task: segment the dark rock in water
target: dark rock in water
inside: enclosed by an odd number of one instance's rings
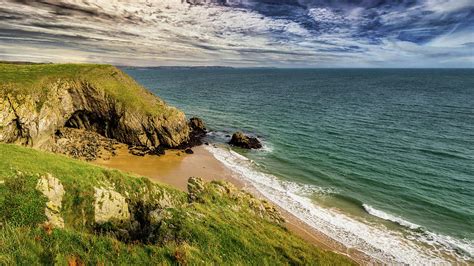
[[[192,117],[189,122],[189,126],[193,132],[194,131],[196,133],[206,133],[207,131],[207,130],[204,123],[202,119],[196,117]]]
[[[254,137],[248,136],[244,134],[241,132],[237,132],[233,134],[231,139],[229,143],[231,145],[247,149],[257,149],[262,148],[262,145],[258,139]]]
[[[231,135],[225,135],[225,137],[231,137]]]
[[[189,149],[185,149],[185,153],[188,154],[194,154],[194,151],[193,150],[188,148]]]
[[[209,145],[209,142],[206,142],[203,144],[208,145]]]

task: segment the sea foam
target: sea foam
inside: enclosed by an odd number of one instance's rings
[[[369,205],[365,204],[362,204],[363,208],[370,214],[379,218],[393,222],[413,230],[421,228],[422,227],[418,225],[405,220],[401,218],[384,212],[376,209]]]
[[[273,202],[314,228],[318,230],[349,248],[355,248],[373,257],[386,263],[419,264],[445,264],[449,263],[445,258],[446,252],[461,261],[469,261],[472,257],[472,243],[462,241],[428,232],[408,234],[398,231],[391,230],[380,224],[371,224],[349,216],[333,209],[324,208],[315,204],[308,196],[317,193],[332,193],[331,189],[321,188],[313,185],[284,181],[272,175],[258,170],[253,162],[247,158],[226,147],[206,146],[216,159],[232,170],[235,177],[249,183],[263,195]],[[413,230],[420,229],[419,225],[406,221],[402,218],[379,211],[368,205],[364,205],[365,210],[370,214],[385,220],[391,221]],[[428,244],[432,248],[428,248],[422,244]]]

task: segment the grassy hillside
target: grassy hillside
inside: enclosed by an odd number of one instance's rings
[[[0,62],[0,97],[2,93],[9,93],[15,96],[30,95],[36,95],[41,102],[45,102],[48,92],[53,87],[50,85],[59,80],[64,80],[76,82],[84,82],[89,84],[94,87],[102,89],[107,94],[111,96],[126,107],[142,111],[148,114],[154,115],[174,111],[174,108],[170,108],[162,101],[154,97],[150,97],[150,93],[142,87],[131,78],[115,67],[110,65],[86,64],[12,64]]]
[[[349,260],[337,254],[320,250],[288,232],[285,228],[257,213],[254,207],[256,200],[238,191],[227,183],[214,182],[206,184],[199,194],[193,196],[194,200],[190,200],[190,195],[160,184],[151,183],[148,179],[129,175],[119,171],[106,169],[68,158],[14,145],[0,144],[0,265],[9,265],[86,263],[86,265],[121,264],[127,265],[146,264],[229,264],[273,265],[278,264],[338,265],[351,264]],[[94,187],[112,186],[119,193],[126,196],[136,222],[140,222],[139,231],[127,238],[122,235],[123,227],[110,223],[99,226],[93,222],[94,212],[93,204]],[[53,229],[42,224],[46,219],[44,212],[47,199],[35,188],[39,178],[48,173],[60,180],[64,187],[65,194],[62,200],[61,214],[65,223],[64,229]],[[155,224],[140,220],[146,211],[156,207],[158,202],[165,203],[160,211],[160,222]]]

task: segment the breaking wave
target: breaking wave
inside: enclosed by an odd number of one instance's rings
[[[303,184],[282,180],[273,175],[260,171],[253,161],[227,147],[210,145],[206,147],[214,156],[218,160],[231,170],[236,177],[251,185],[255,189],[264,196],[287,211],[300,219],[310,226],[349,248],[355,248],[385,263],[420,264],[448,264],[447,257],[452,257],[461,262],[469,262],[473,257],[473,243],[435,234],[424,230],[418,225],[407,221],[401,218],[376,209],[366,204],[361,205],[368,213],[381,219],[390,221],[403,226],[407,230],[391,230],[380,224],[370,224],[335,210],[322,207],[316,204],[311,200],[310,196],[316,194],[332,194],[337,192],[330,188],[324,188],[309,184]]]

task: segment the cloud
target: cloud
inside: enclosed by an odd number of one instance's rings
[[[365,0],[356,1],[302,0],[146,0],[127,1],[91,0],[86,1],[68,0],[11,1],[0,0],[0,59],[41,61],[102,62],[131,65],[207,65],[311,67],[378,66],[394,67],[413,66],[434,66],[445,67],[456,66],[473,67],[472,52],[474,17],[474,8],[471,1],[411,0],[399,1]]]

